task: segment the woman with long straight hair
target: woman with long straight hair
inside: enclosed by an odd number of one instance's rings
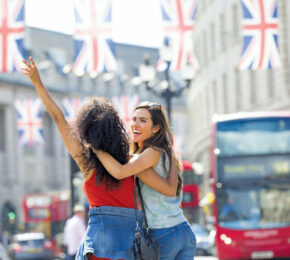
[[[166,179],[172,167],[177,168],[177,162],[172,162],[173,154],[172,144],[173,136],[170,129],[167,116],[161,105],[155,103],[143,102],[135,108],[132,120],[131,129],[131,149],[132,157],[126,164],[121,164],[109,153],[99,150],[95,151],[99,159],[110,174],[118,179],[122,179],[134,175],[141,178],[143,175],[142,171],[153,167],[162,178]],[[157,192],[150,187],[151,181],[142,184],[141,191],[149,227],[153,237],[159,245],[161,250],[161,259],[171,260],[193,260],[196,246],[196,239],[186,219],[180,206],[182,199],[182,179],[179,171],[179,183],[174,187],[172,197],[169,197]]]

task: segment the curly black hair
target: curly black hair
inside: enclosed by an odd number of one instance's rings
[[[129,138],[124,126],[118,114],[109,100],[104,97],[98,96],[88,100],[81,108],[77,116],[75,123],[80,140],[84,148],[81,156],[84,158],[83,164],[87,175],[90,170],[95,168],[97,172],[96,179],[96,184],[98,185],[105,178],[106,189],[118,188],[120,181],[110,175],[101,163],[91,148],[100,149],[110,154],[123,165],[129,161]]]

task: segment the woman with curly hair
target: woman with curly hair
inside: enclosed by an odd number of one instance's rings
[[[83,238],[77,254],[76,259],[134,259],[133,254],[133,245],[136,223],[135,209],[134,208],[133,178],[129,177],[122,180],[118,180],[110,175],[100,162],[93,150],[101,149],[113,155],[122,165],[129,161],[129,146],[128,137],[121,121],[117,113],[109,101],[103,97],[96,97],[89,100],[82,106],[77,116],[76,124],[72,125],[66,120],[61,110],[50,95],[42,82],[34,62],[30,56],[30,63],[23,60],[25,67],[22,69],[25,75],[30,79],[47,110],[57,126],[66,147],[71,155],[78,165],[84,177],[84,191],[90,204],[89,221],[87,230]],[[150,169],[143,173],[142,181],[158,191],[162,191],[166,195],[172,195],[173,191],[177,184],[177,169],[173,170],[170,175],[166,180]],[[138,211],[138,218],[141,226],[142,218],[142,214]]]

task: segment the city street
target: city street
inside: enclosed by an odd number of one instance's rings
[[[152,234],[164,251],[173,258],[177,251],[174,239],[181,244],[196,243],[194,260],[236,259],[290,259],[290,8],[290,0],[159,0],[101,0],[0,0],[0,260],[35,259],[65,260],[65,253],[73,254],[79,249],[102,250],[102,256],[121,259],[130,247],[138,228],[152,230]]]

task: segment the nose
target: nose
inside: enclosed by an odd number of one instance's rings
[[[138,120],[132,120],[131,122],[131,126],[135,127],[139,125]]]

